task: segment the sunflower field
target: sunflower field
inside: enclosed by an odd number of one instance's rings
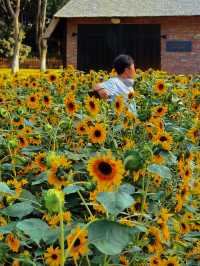
[[[137,69],[133,91],[128,94],[128,102],[118,95],[112,103],[97,98],[91,93],[93,85],[114,75],[114,70],[110,73],[104,71],[83,73],[68,65],[68,69],[52,70],[42,73],[35,71],[22,71],[14,76],[5,70],[0,72],[0,231],[0,266],[26,266],[30,265],[39,266],[45,265],[56,266],[118,266],[122,265],[145,266],[193,266],[200,265],[200,100],[200,75],[171,75],[165,72],[150,69],[144,72]],[[129,106],[135,100],[137,107],[137,116],[130,111]]]

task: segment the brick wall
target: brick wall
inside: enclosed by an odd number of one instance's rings
[[[146,18],[122,18],[121,21],[122,24],[161,24],[161,36],[166,35],[166,39],[161,38],[161,69],[173,73],[181,74],[196,73],[200,73],[200,17],[194,17],[168,17]],[[90,18],[92,19],[84,18],[78,18],[76,19],[68,19],[67,24],[67,64],[71,64],[77,67],[77,35],[73,36],[73,33],[77,33],[78,29],[78,24],[109,24],[111,23],[110,19],[106,18]],[[166,40],[177,40],[192,41],[192,52],[166,52]]]

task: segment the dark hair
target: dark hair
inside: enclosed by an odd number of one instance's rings
[[[117,56],[114,60],[113,66],[115,69],[118,75],[122,74],[125,70],[125,69],[130,67],[130,66],[135,63],[134,62],[133,58],[129,55],[123,54],[121,54]]]

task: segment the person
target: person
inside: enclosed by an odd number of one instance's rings
[[[121,95],[123,96],[126,101],[127,101],[129,92],[133,92],[134,90],[133,86],[134,86],[135,67],[133,58],[129,55],[124,54],[120,54],[114,59],[114,63],[113,64],[114,68],[117,73],[117,77],[112,77],[106,81],[96,84],[93,89],[95,93],[99,95],[99,97],[109,101],[112,102],[115,98],[116,96]],[[129,106],[129,110],[135,114],[137,114],[135,101],[133,100],[131,104]]]

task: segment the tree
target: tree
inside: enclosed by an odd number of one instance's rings
[[[53,15],[58,8],[68,1],[69,0],[38,0],[37,18],[36,21],[36,41],[38,45],[39,49],[40,61],[40,70],[42,71],[46,71],[46,66],[47,48],[47,40],[44,35],[45,35],[46,30],[47,26],[50,22]]]
[[[6,0],[7,7],[10,14],[12,18],[13,22],[14,32],[13,30],[14,46],[14,50],[12,64],[12,72],[15,73],[19,71],[19,64],[20,48],[22,40],[22,34],[20,34],[20,21],[19,23],[20,8],[21,0],[13,0],[11,3],[11,0]]]
[[[46,20],[47,4],[47,0],[38,0],[38,10],[37,14],[36,33],[36,38],[38,45],[39,49],[40,61],[40,70],[42,71],[46,71],[46,65],[47,47],[47,40],[44,36],[46,28]]]

